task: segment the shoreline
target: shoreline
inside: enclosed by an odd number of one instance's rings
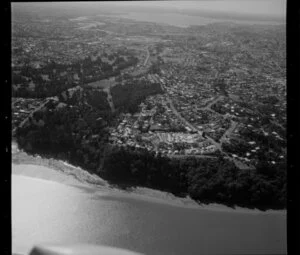
[[[12,174],[24,176],[31,178],[37,178],[46,181],[52,181],[57,182],[63,185],[68,185],[72,187],[86,189],[96,193],[101,192],[107,195],[116,196],[126,199],[134,199],[136,200],[162,204],[189,209],[218,211],[227,212],[265,214],[286,214],[286,210],[274,210],[272,209],[264,211],[257,209],[252,209],[236,206],[234,209],[225,205],[215,203],[205,204],[199,204],[188,196],[184,198],[177,197],[171,193],[144,187],[138,187],[128,190],[124,190],[111,186],[107,181],[96,175],[61,160],[51,158],[49,159],[38,156],[33,156],[18,150],[16,143],[12,143]]]

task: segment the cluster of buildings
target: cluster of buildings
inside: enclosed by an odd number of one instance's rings
[[[99,58],[106,63],[112,64],[119,50],[129,53],[121,55],[126,60],[128,55],[138,57],[138,64],[121,69],[121,75],[115,78],[113,83],[125,84],[126,79],[139,79],[146,82],[161,84],[164,94],[147,97],[145,101],[141,104],[137,113],[121,115],[119,124],[112,128],[110,142],[119,146],[131,146],[170,155],[195,155],[212,154],[218,151],[224,141],[235,147],[236,153],[232,152],[228,153],[232,158],[247,163],[258,157],[263,151],[268,150],[267,145],[263,146],[246,134],[251,133],[264,136],[279,142],[285,141],[286,103],[283,44],[280,37],[266,31],[258,31],[250,36],[243,32],[233,34],[231,28],[218,30],[218,25],[210,25],[204,28],[191,28],[184,30],[187,36],[182,36],[183,29],[168,28],[175,34],[168,34],[168,41],[165,38],[167,27],[150,24],[129,22],[122,24],[110,18],[103,18],[103,24],[84,19],[74,19],[59,25],[55,21],[47,22],[18,23],[15,35],[19,32],[35,36],[14,36],[12,60],[13,67],[22,67],[30,58],[30,65],[38,69],[53,61],[59,64],[70,66],[65,70],[61,70],[53,76],[46,73],[41,74],[44,82],[48,82],[53,77],[58,77],[65,82],[65,77],[71,76],[71,80],[76,84],[81,83],[82,70],[72,70],[71,63],[90,57],[93,63]],[[20,100],[13,103],[13,125],[17,125],[35,108],[42,103],[38,100],[28,101]],[[95,64],[85,74],[86,81],[100,76],[101,70]],[[265,96],[273,96],[278,100],[274,103],[265,103]],[[159,67],[159,72],[148,72],[154,63]],[[285,153],[271,152],[280,159],[285,157]],[[239,153],[239,145],[235,140],[248,149]],[[27,84],[34,88],[34,80],[28,80]],[[93,86],[110,87],[99,83],[92,83]],[[216,86],[216,82],[221,77],[223,84]],[[238,124],[231,130],[233,122]],[[41,32],[47,26],[47,33]],[[145,32],[139,35],[139,30]],[[157,35],[154,31],[161,31]],[[176,35],[176,30],[181,32]],[[245,128],[250,131],[244,132]]]
[[[199,155],[216,152],[216,147],[204,138],[201,133],[195,133],[176,116],[170,108],[166,99],[166,95],[155,95],[147,98],[140,106],[140,111],[133,115],[129,114],[125,114],[119,125],[111,132],[110,141],[114,144],[121,146],[132,146],[138,148],[145,148],[150,151],[159,152],[166,155]]]

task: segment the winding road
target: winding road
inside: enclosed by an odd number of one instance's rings
[[[231,127],[230,125],[229,130],[228,128],[220,139],[221,146],[224,142],[226,137],[230,137],[232,133],[236,128],[238,124],[238,123],[232,120],[231,121]]]
[[[110,106],[112,113],[116,111],[115,110],[114,104],[112,98],[111,92],[110,90],[110,86],[107,88],[103,89],[107,94],[107,101]]]
[[[52,98],[47,98],[44,103],[43,103],[32,111],[18,126],[20,128],[21,128],[26,124],[30,117],[32,118],[34,113],[42,109]],[[14,134],[16,130],[17,127],[13,129],[12,132]]]
[[[147,56],[143,64],[145,66],[146,66],[150,56],[150,53],[148,47],[146,50],[147,50]]]
[[[181,115],[176,109],[174,106],[173,102],[172,101],[169,97],[168,95],[167,98],[166,98],[168,102],[170,105],[170,107],[174,114],[184,123],[194,131],[196,131],[201,132],[196,128],[184,118]]]
[[[224,157],[230,160],[240,169],[253,169],[253,167],[252,166],[248,166],[242,162],[230,156],[225,152],[224,152],[222,148],[222,144],[224,143],[225,137],[230,137],[230,136],[235,129],[238,123],[234,121],[231,121],[231,125],[224,133],[220,140],[220,142],[215,141],[215,140],[206,134],[205,138],[213,144],[221,153]],[[195,131],[202,135],[203,133],[196,127],[185,119],[176,109],[172,101],[167,93],[166,87],[162,84],[161,83],[162,90],[166,92],[166,98],[169,104],[171,109],[176,116],[184,123],[194,131]],[[224,98],[224,96],[223,95],[219,95],[214,99],[207,105],[204,107],[198,109],[205,110],[207,110],[217,114],[221,115],[223,115],[219,113],[214,111],[211,107],[213,105]]]

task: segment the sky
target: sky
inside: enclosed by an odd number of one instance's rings
[[[273,16],[277,16],[281,17],[285,16],[286,10],[286,0],[199,0],[197,1],[139,1],[117,2],[112,3],[113,5],[120,6],[124,5],[127,6],[142,6],[157,7],[182,10],[197,10],[206,11],[223,12],[232,13],[249,14],[253,14]]]
[[[178,11],[188,13],[188,11],[196,13],[202,13],[206,12],[226,14],[249,15],[267,17],[285,18],[286,14],[286,0],[204,0],[190,1],[184,0],[182,1],[128,1],[124,2],[120,1],[108,2],[109,1],[81,2],[38,2],[31,4],[35,6],[46,7],[63,8],[68,10],[71,9],[83,12],[85,10],[92,10],[95,12],[98,10],[104,10],[107,6],[112,12],[125,11],[146,12],[151,10],[155,12],[159,11],[160,13],[167,12]],[[13,3],[13,5],[20,5],[20,3]]]

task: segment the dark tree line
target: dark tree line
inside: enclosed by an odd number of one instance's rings
[[[76,86],[76,84],[73,75],[77,73],[79,79],[81,84],[87,83],[120,75],[121,70],[137,64],[138,60],[136,57],[130,56],[126,62],[123,57],[110,55],[109,58],[114,61],[111,63],[103,62],[100,57],[93,60],[89,57],[68,65],[60,64],[53,61],[50,62],[46,65],[39,69],[33,68],[27,62],[24,67],[15,70],[21,73],[12,72],[12,81],[14,85],[21,85],[21,88],[17,88],[13,87],[12,94],[15,97],[30,97],[41,98],[54,96],[69,88]],[[35,87],[32,91],[28,88],[29,82],[25,77],[34,82]],[[42,80],[41,74],[48,75],[49,79],[48,81]],[[66,74],[61,76],[64,71]]]
[[[129,147],[125,148],[113,147],[106,155],[104,162],[103,175],[110,181],[124,184],[145,186],[171,192],[176,195],[187,195],[196,200],[203,202],[216,202],[231,205],[237,205],[249,207],[257,207],[262,209],[271,208],[281,208],[285,207],[286,199],[286,174],[284,164],[276,167],[272,167],[265,165],[259,165],[256,171],[242,171],[236,168],[234,164],[220,157],[216,159],[198,159],[193,157],[182,159],[172,159],[156,155],[146,150],[138,150]]]
[[[115,107],[121,111],[133,113],[137,111],[138,109],[138,105],[148,96],[161,93],[163,92],[161,88],[160,84],[156,83],[136,82],[137,83],[132,82],[125,85],[126,86],[121,85],[117,85],[111,88],[111,92],[113,99],[113,100]]]
[[[37,120],[42,119],[45,123],[44,127],[32,125],[27,128],[18,129],[17,137],[20,147],[30,152],[66,160],[87,170],[97,174],[115,184],[128,187],[138,185],[170,192],[179,196],[184,196],[188,195],[195,200],[207,203],[214,202],[226,204],[231,206],[236,205],[250,207],[257,207],[262,209],[271,208],[284,208],[286,201],[286,175],[285,164],[274,166],[263,164],[258,165],[255,171],[243,171],[236,168],[234,164],[220,157],[213,159],[199,159],[191,157],[178,159],[173,159],[156,154],[145,149],[138,149],[131,147],[116,147],[108,144],[109,135],[106,124],[97,110],[82,106],[83,107],[66,107],[50,111],[42,112],[34,116]]]
[[[40,112],[34,116],[36,121],[43,120],[45,124],[44,126],[37,126],[33,124],[26,128],[18,129],[16,134],[19,146],[32,153],[38,153],[47,156],[53,156],[57,158],[67,160],[88,170],[95,172],[99,166],[100,159],[103,153],[104,147],[107,142],[108,137],[108,133],[106,128],[107,124],[100,112],[94,109],[90,109],[89,107],[83,105],[80,107],[72,107],[66,106],[62,108]]]
[[[188,195],[195,200],[203,202],[216,202],[231,205],[236,205],[250,207],[257,207],[262,209],[271,208],[284,208],[286,201],[286,167],[284,161],[276,166],[263,163],[258,164],[256,170],[240,170],[231,162],[224,159],[220,156],[212,159],[207,159],[191,157],[178,159],[165,157],[145,149],[138,149],[131,147],[117,147],[108,144],[109,133],[108,126],[115,118],[98,101],[104,100],[104,93],[96,93],[88,99],[89,106],[80,101],[82,91],[78,90],[73,96],[77,100],[66,100],[64,105],[58,107],[60,102],[50,101],[46,110],[37,111],[32,117],[36,120],[27,127],[17,129],[16,135],[19,146],[29,152],[62,159],[97,174],[115,184],[129,186],[144,186],[167,191],[179,196],[184,196]],[[143,99],[150,94],[162,92],[159,84],[130,84],[125,86],[118,85],[112,88],[112,92],[115,105],[123,110],[134,111]],[[44,125],[35,125],[39,120],[43,120]],[[86,92],[87,97],[91,90]]]

